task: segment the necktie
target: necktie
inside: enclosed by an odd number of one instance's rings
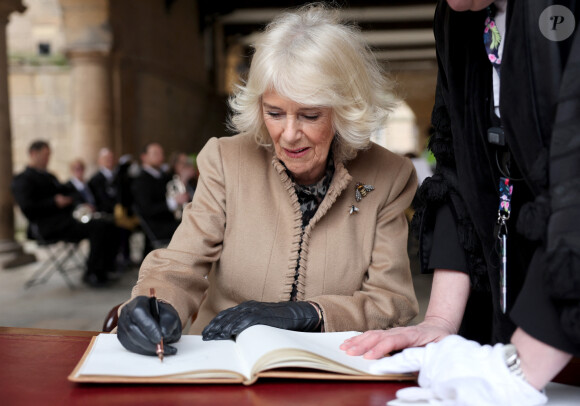
[[[483,37],[485,46],[487,53],[489,59],[499,76],[500,72],[501,59],[498,54],[500,42],[501,42],[501,36],[493,18],[493,15],[491,7],[488,7],[488,16],[485,21],[485,25]]]
[[[85,186],[80,192],[84,199],[86,203],[87,203],[93,206],[95,205],[95,201],[93,196],[89,189]]]

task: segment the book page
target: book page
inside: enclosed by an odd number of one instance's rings
[[[365,359],[360,356],[350,356],[338,348],[343,341],[360,333],[354,332],[310,333],[285,330],[263,325],[256,325],[245,330],[237,337],[236,342],[240,346],[240,350],[249,365],[254,365],[254,373],[265,369],[287,367],[300,367],[311,368],[350,374],[372,374],[369,367],[374,361]]]
[[[221,341],[203,341],[201,336],[183,335],[179,341],[173,344],[178,350],[177,354],[164,357],[163,363],[157,356],[147,356],[134,353],[124,348],[118,340],[116,334],[100,334],[96,339],[94,346],[79,370],[77,376],[85,376],[154,377],[173,376],[182,374],[189,378],[200,376],[211,377],[223,376],[215,371],[230,371],[237,375],[249,377],[249,367],[242,365],[235,342],[231,340]]]

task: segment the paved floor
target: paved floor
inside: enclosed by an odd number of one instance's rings
[[[105,317],[112,307],[124,301],[129,297],[131,289],[137,279],[138,271],[136,267],[125,271],[118,282],[110,288],[92,289],[81,283],[82,270],[78,269],[68,272],[77,287],[71,290],[60,275],[56,273],[51,276],[45,284],[24,288],[25,283],[33,274],[39,265],[38,262],[16,268],[0,270],[0,326],[100,331]],[[414,273],[414,282],[420,304],[420,313],[414,322],[422,320],[430,291],[431,279],[429,275],[418,275]],[[26,252],[34,252],[40,262],[46,257],[46,252],[36,247],[34,243],[26,243],[24,247]],[[136,235],[133,245],[138,247],[142,242],[142,236]],[[0,265],[12,257],[4,253],[0,258]],[[86,250],[86,245],[80,248]]]
[[[0,270],[0,326],[101,331],[106,316],[112,307],[124,301],[129,297],[131,289],[137,279],[138,272],[137,268],[126,270],[112,287],[96,289],[88,287],[81,282],[82,270],[71,268],[68,273],[77,288],[71,290],[59,273],[54,273],[45,283],[25,288],[25,283],[33,274],[47,256],[46,251],[39,249],[32,243],[26,243],[25,252],[34,252],[38,259],[36,263],[14,268]],[[0,256],[0,263],[3,263],[11,257],[6,254]],[[85,245],[79,248],[85,251],[89,248]]]

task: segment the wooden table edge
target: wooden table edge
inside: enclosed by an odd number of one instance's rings
[[[96,331],[72,330],[48,329],[32,328],[16,327],[12,327],[0,326],[0,335],[33,335],[56,336],[84,337],[92,337],[97,335],[102,332]]]

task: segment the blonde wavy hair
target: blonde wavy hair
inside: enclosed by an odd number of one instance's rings
[[[228,124],[233,133],[253,134],[259,145],[271,147],[271,139],[264,124],[261,102],[262,95],[269,90],[274,90],[280,95],[300,104],[308,106],[327,107],[332,108],[332,121],[335,133],[334,156],[336,160],[352,160],[359,151],[369,147],[371,134],[382,127],[393,105],[392,83],[378,63],[357,26],[344,24],[340,18],[340,11],[320,3],[314,3],[280,15],[269,24],[253,46],[254,53],[246,83],[238,86],[229,101],[232,112]]]

